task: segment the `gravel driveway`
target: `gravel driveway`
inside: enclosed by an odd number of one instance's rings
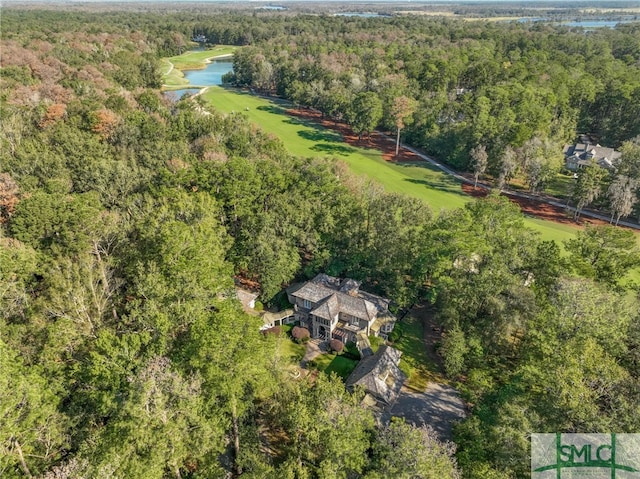
[[[408,423],[418,426],[430,425],[441,440],[452,440],[452,424],[466,416],[464,404],[456,389],[442,383],[430,383],[422,394],[403,387],[399,397],[389,412],[393,416],[403,417]]]

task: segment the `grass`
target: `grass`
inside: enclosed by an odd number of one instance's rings
[[[304,120],[286,115],[287,103],[259,97],[248,93],[218,87],[210,87],[202,97],[222,113],[241,112],[265,131],[274,134],[284,142],[286,148],[291,154],[306,157],[334,157],[348,164],[351,170],[358,175],[364,175],[381,183],[387,191],[401,193],[424,200],[435,212],[463,206],[472,199],[462,192],[459,182],[427,163],[396,164],[385,161],[380,151],[352,146],[344,143],[340,134]],[[541,233],[541,239],[560,241],[574,237],[579,228],[525,217],[525,225]]]
[[[333,372],[340,376],[343,380],[347,378],[355,368],[358,363],[358,361],[343,356],[326,353],[316,357],[313,361],[316,369],[323,372],[328,375]]]
[[[293,326],[291,325],[282,325],[282,333],[278,340],[278,350],[282,358],[289,360],[292,364],[296,364],[300,362],[304,356],[306,351],[306,346],[302,344],[299,344],[292,340],[290,333]]]
[[[560,199],[565,199],[571,196],[576,180],[574,179],[572,174],[570,175],[558,173],[548,184],[545,189],[545,193],[556,197]]]
[[[436,212],[446,209],[462,207],[472,199],[462,192],[459,182],[428,163],[395,164],[384,160],[380,151],[346,144],[339,133],[310,122],[285,114],[289,104],[283,101],[263,98],[249,93],[220,87],[210,87],[202,97],[223,113],[241,112],[265,131],[273,134],[282,140],[287,150],[293,155],[307,157],[333,157],[345,162],[354,173],[371,178],[384,186],[387,191],[401,193],[423,200]],[[539,233],[542,240],[555,241],[563,248],[562,242],[573,238],[582,227],[566,224],[562,224],[531,217],[526,217],[523,224]],[[573,179],[570,175],[561,175],[551,183],[549,193],[565,191],[571,187]],[[629,279],[640,282],[640,268],[629,273]]]
[[[225,45],[221,45],[211,49],[198,51],[192,51],[186,52],[181,55],[170,57],[166,59],[179,69],[200,69],[205,68],[205,63],[207,59],[214,57],[233,54],[233,53],[238,47]]]
[[[398,341],[392,345],[403,353],[400,364],[400,368],[409,375],[409,379],[404,385],[418,391],[424,391],[430,381],[442,381],[442,378],[436,372],[438,368],[427,355],[423,338],[423,327],[421,322],[416,318],[409,314],[402,321],[397,323],[395,327],[401,329],[402,335]]]
[[[387,191],[401,193],[423,200],[437,213],[441,210],[461,207],[471,200],[461,189],[458,181],[428,163],[394,164],[384,160],[380,151],[348,145],[343,140],[340,134],[311,122],[286,115],[287,102],[263,98],[244,92],[218,87],[210,87],[202,97],[224,113],[242,112],[265,131],[280,138],[289,152],[294,155],[308,157],[333,157],[346,162],[354,173],[372,178],[384,186]],[[573,238],[582,227],[564,224],[528,217],[524,221],[526,226],[538,232],[542,240],[554,240],[562,246],[562,241]],[[167,59],[180,68],[200,61],[200,68],[208,57],[233,53],[235,46],[220,46],[210,50],[188,53]],[[547,192],[562,197],[572,186],[572,175],[559,175],[549,186]],[[188,84],[184,78],[171,80],[168,76],[165,84],[176,87]],[[640,277],[640,270],[633,275]]]

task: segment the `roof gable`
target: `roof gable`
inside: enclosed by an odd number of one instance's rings
[[[346,379],[346,386],[350,389],[359,386],[383,402],[389,404],[395,400],[407,376],[399,369],[398,365],[402,353],[398,350],[385,345],[382,345],[375,354],[362,359],[358,364],[350,376]]]
[[[388,313],[389,300],[367,292],[359,291],[360,282],[350,279],[343,280],[324,274],[320,274],[297,289],[292,288],[288,291],[292,296],[306,300],[316,305],[311,314],[327,319],[332,319],[340,312],[361,319],[373,321],[379,313]]]

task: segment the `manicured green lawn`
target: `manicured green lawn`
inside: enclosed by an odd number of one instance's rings
[[[437,214],[440,210],[462,207],[471,199],[461,191],[459,182],[427,163],[419,164],[396,164],[385,161],[378,150],[351,146],[345,143],[339,133],[322,127],[312,122],[286,115],[287,102],[263,98],[246,92],[218,87],[210,87],[202,97],[224,113],[241,112],[265,131],[278,136],[291,154],[308,157],[333,157],[345,162],[354,173],[372,178],[384,186],[387,191],[402,193],[424,200]],[[524,224],[538,232],[543,240],[554,240],[562,246],[562,241],[573,238],[580,227],[527,217]],[[221,46],[214,49],[201,52],[191,52],[167,59],[179,65],[191,64],[213,56],[232,53],[235,47]],[[552,192],[560,195],[572,185],[573,177],[560,175],[550,186]],[[175,81],[174,86],[184,85],[184,77],[168,81]],[[640,279],[640,270],[632,275]]]
[[[290,332],[292,328],[292,325],[284,325],[282,328],[282,333],[278,339],[278,350],[281,356],[282,357],[288,359],[293,364],[298,364],[304,356],[306,351],[306,346],[295,342],[290,336]]]
[[[353,172],[373,178],[383,185],[387,191],[403,193],[424,200],[436,213],[443,209],[462,207],[471,198],[462,192],[459,182],[429,164],[396,164],[385,161],[378,150],[354,147],[343,142],[340,134],[317,125],[285,114],[288,104],[260,97],[244,92],[218,87],[210,87],[202,97],[208,101],[218,110],[227,113],[240,111],[264,130],[281,138],[289,152],[295,155],[309,157],[328,156],[337,158],[347,163]],[[530,218],[525,218],[525,224],[541,233],[542,239],[559,241],[573,237],[579,228]]]
[[[238,47],[226,45],[220,45],[211,49],[199,51],[190,51],[177,56],[166,58],[169,62],[173,63],[176,68],[181,69],[200,69],[205,68],[205,61],[210,58],[219,56],[232,54]]]
[[[347,378],[355,368],[358,363],[358,361],[342,356],[326,353],[315,358],[313,361],[315,368],[327,374],[334,372],[343,379]]]
[[[392,346],[403,353],[400,364],[400,368],[406,373],[409,372],[409,378],[405,385],[418,391],[424,391],[430,381],[442,381],[442,379],[436,372],[438,369],[437,365],[433,364],[426,352],[423,337],[423,327],[420,321],[409,314],[402,321],[397,323],[395,327],[401,329],[402,333],[401,338]]]

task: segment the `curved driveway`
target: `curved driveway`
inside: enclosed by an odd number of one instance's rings
[[[388,413],[394,416],[404,418],[406,422],[418,427],[425,425],[431,427],[442,441],[452,440],[452,428],[454,424],[466,416],[465,406],[457,391],[450,386],[440,383],[431,382],[423,393],[417,392],[403,387],[400,395]]]

